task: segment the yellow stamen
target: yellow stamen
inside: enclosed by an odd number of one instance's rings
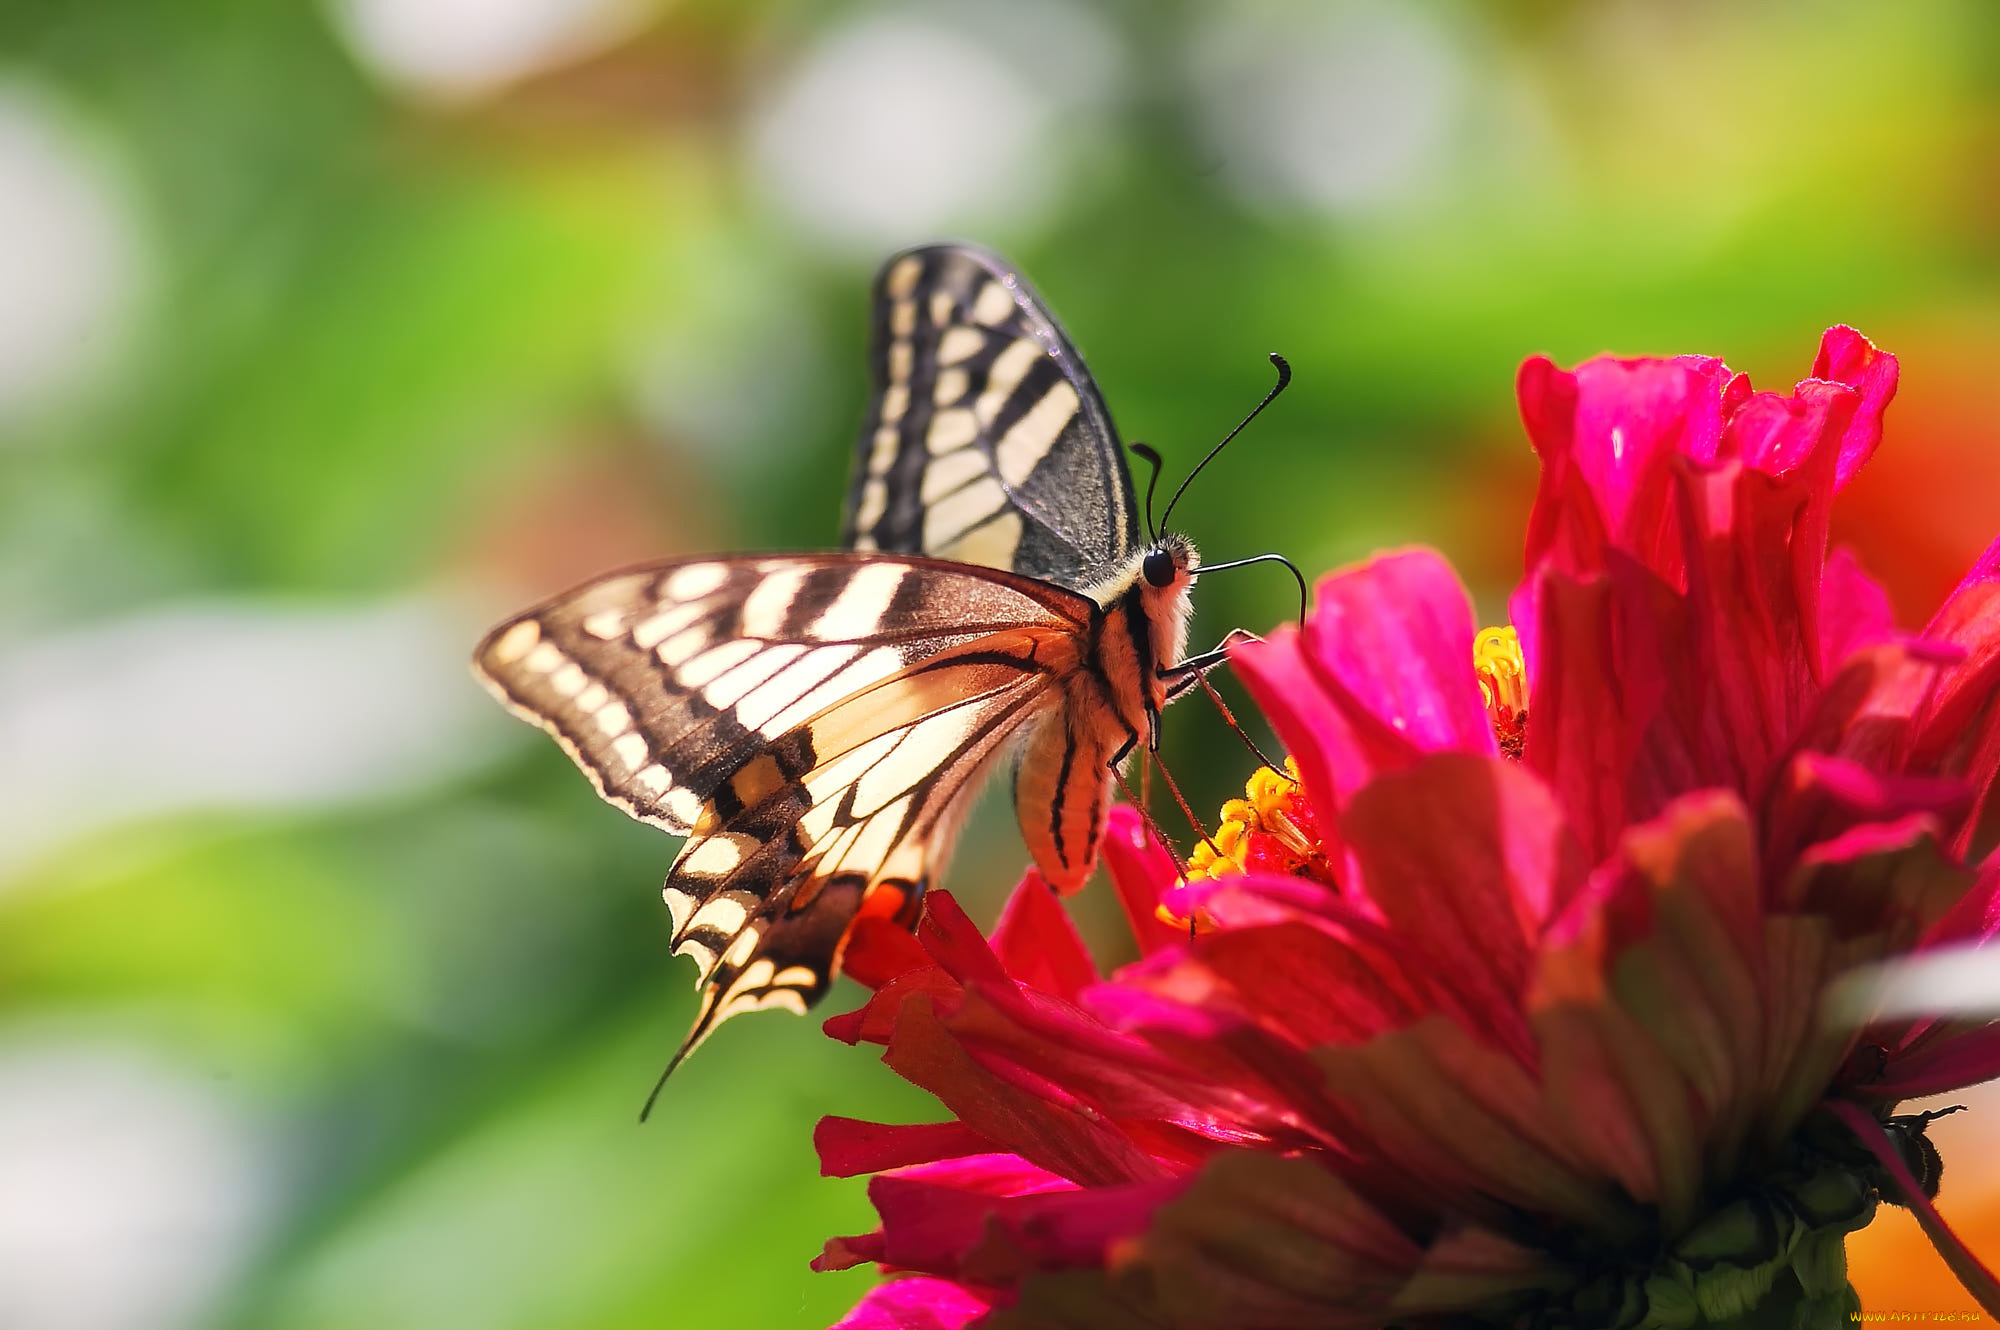
[[[1484,704],[1497,741],[1503,753],[1510,758],[1519,759],[1524,749],[1529,700],[1526,673],[1517,631],[1510,626],[1483,629],[1475,640],[1474,663]]]
[[[1288,848],[1303,855],[1313,852],[1286,813],[1285,802],[1296,795],[1298,780],[1296,761],[1287,757],[1283,774],[1268,767],[1258,769],[1245,784],[1246,798],[1229,800],[1221,808],[1219,825],[1207,839],[1196,844],[1189,857],[1187,880],[1192,881],[1245,872],[1250,832],[1261,832],[1278,837]],[[1183,926],[1187,921],[1170,916],[1163,909],[1162,918]]]

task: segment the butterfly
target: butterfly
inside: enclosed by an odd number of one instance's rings
[[[992,253],[945,244],[893,256],[874,280],[870,402],[859,441],[839,552],[698,558],[631,567],[571,590],[499,624],[477,647],[474,672],[507,708],[550,733],[611,805],[685,839],[662,890],[672,917],[672,948],[700,964],[698,1015],[669,1072],[728,1017],[769,1007],[803,1013],[829,990],[857,919],[880,916],[912,928],[983,777],[1010,758],[1017,821],[1036,866],[1058,892],[1078,890],[1092,871],[1115,772],[1141,742],[1155,747],[1161,710],[1221,654],[1184,659],[1198,552],[1183,536],[1142,526],[1131,476],[1107,408],[1076,350],[1028,283]]]

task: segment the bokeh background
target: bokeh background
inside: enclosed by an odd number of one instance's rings
[[[2000,525],[2000,11],[1985,0],[1236,4],[1095,0],[849,4],[670,0],[8,0],[0,5],[0,1325],[25,1330],[554,1330],[825,1326],[870,1278],[805,1270],[824,1236],[870,1226],[859,1185],[816,1178],[810,1127],[821,1112],[920,1120],[930,1108],[871,1058],[780,1014],[735,1022],[686,1067],[645,1129],[633,1114],[691,1012],[690,964],[669,959],[657,888],[673,844],[601,806],[552,746],[490,705],[464,670],[470,642],[497,615],[616,563],[682,552],[829,545],[861,403],[866,280],[891,249],[940,236],[975,237],[1015,257],[1084,348],[1124,430],[1185,467],[1265,390],[1270,349],[1291,357],[1297,383],[1180,510],[1215,558],[1281,548],[1314,573],[1388,543],[1442,546],[1496,621],[1515,575],[1533,469],[1511,401],[1524,355],[1713,351],[1773,387],[1803,376],[1824,325],[1850,321],[1904,358],[1885,450],[1844,501],[1840,524],[1915,627]],[[2000,1248],[2000,1099],[1933,1128],[1947,1155],[1943,1210],[1991,1255]],[[1900,1213],[1856,1242],[1857,1277],[1878,1309],[1969,1307]],[[1169,758],[1210,808],[1249,765],[1199,702],[1170,718]],[[998,799],[975,822],[952,884],[988,918],[1023,858]],[[1281,620],[1289,586],[1268,568],[1204,584],[1197,635]],[[1107,961],[1121,957],[1099,890],[1076,903]]]

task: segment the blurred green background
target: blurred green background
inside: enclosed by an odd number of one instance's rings
[[[616,563],[682,552],[829,545],[862,401],[866,281],[887,252],[938,236],[971,236],[1011,255],[1086,352],[1123,430],[1185,467],[1266,389],[1270,349],[1292,359],[1296,385],[1180,509],[1211,558],[1282,548],[1314,574],[1387,543],[1433,542],[1457,561],[1490,621],[1502,614],[1535,474],[1512,407],[1512,373],[1526,354],[1714,352],[1779,388],[1805,373],[1823,326],[1850,321],[1905,358],[1886,451],[1848,496],[1839,521],[1915,627],[1999,526],[2000,11],[1988,2],[1157,4],[1120,0],[805,5],[764,0],[6,1],[0,34],[0,1325],[35,1330],[817,1327],[833,1321],[871,1277],[806,1271],[824,1236],[871,1226],[860,1185],[816,1178],[810,1127],[822,1112],[916,1120],[934,1110],[872,1059],[776,1014],[733,1023],[687,1065],[644,1130],[633,1114],[690,1015],[692,966],[669,958],[657,887],[674,845],[600,805],[555,748],[490,705],[463,668],[476,633],[498,615]],[[1249,764],[1199,701],[1170,718],[1168,756],[1206,808],[1232,791]],[[1024,860],[1000,800],[987,802],[950,884],[987,919]],[[1284,618],[1289,585],[1268,569],[1203,585],[1197,638]],[[1122,957],[1102,890],[1076,902],[1106,961]],[[1940,1123],[1974,1148],[1996,1128]]]

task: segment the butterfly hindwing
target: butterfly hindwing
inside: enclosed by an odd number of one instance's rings
[[[676,922],[674,949],[699,963],[705,1000],[690,1047],[722,1018],[772,1005],[803,1011],[830,985],[847,927],[863,909],[913,924],[916,904],[955,832],[966,794],[1018,728],[1059,702],[1051,682],[1074,664],[1076,638],[1069,630],[1036,625],[988,635],[926,658],[822,712],[806,726],[816,753],[812,769],[789,781],[761,755],[718,791],[676,863],[665,892]]]
[[[1099,583],[1128,561],[1140,536],[1129,472],[1112,421],[1081,358],[1033,290],[997,257],[969,246],[946,245],[913,250],[891,259],[878,274],[874,294],[871,366],[874,392],[861,436],[843,527],[843,542],[853,549],[926,554],[1012,570],[1076,589]]]

